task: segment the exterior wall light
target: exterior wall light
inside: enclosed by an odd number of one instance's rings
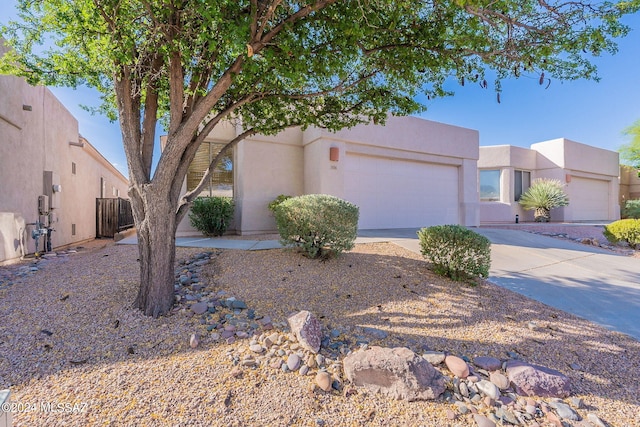
[[[335,162],[339,161],[339,148],[337,147],[330,147],[330,161],[335,161]]]

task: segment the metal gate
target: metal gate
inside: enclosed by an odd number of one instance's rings
[[[112,237],[119,232],[133,227],[134,225],[132,210],[130,201],[120,198],[96,198],[96,237]]]

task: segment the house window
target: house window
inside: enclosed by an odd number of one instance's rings
[[[76,173],[76,163],[74,162],[72,162],[72,174],[75,175]]]
[[[222,196],[233,197],[233,153],[230,149],[219,162],[206,185],[203,189],[200,195],[205,196]],[[187,191],[191,191],[197,187],[203,177],[211,162],[225,145],[224,143],[214,143],[204,142],[199,148],[188,170],[187,177]]]
[[[521,196],[527,191],[530,186],[531,180],[531,174],[529,171],[515,170],[515,178],[514,182],[515,196],[514,200],[519,201]]]
[[[500,170],[480,170],[480,201],[500,201]]]

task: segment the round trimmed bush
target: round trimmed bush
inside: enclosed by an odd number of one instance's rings
[[[314,194],[289,198],[281,202],[275,207],[274,212],[276,223],[281,239],[280,244],[298,246],[311,258],[323,257],[331,253],[336,255],[353,248],[356,237],[359,214],[359,208],[352,203],[333,196],[321,194]]]
[[[418,231],[422,254],[432,262],[434,271],[438,274],[449,277],[457,281],[469,281],[479,277],[484,278],[488,277],[490,265],[490,241],[485,237],[465,227],[458,225],[441,225],[424,228]]]
[[[632,248],[640,248],[640,219],[622,219],[614,222],[604,227],[604,231],[603,233],[607,240],[613,243],[617,243],[621,241],[628,243]]]
[[[192,226],[207,236],[221,236],[225,233],[234,214],[234,202],[232,198],[226,197],[215,196],[213,197],[199,197],[194,200],[189,216],[190,222]]]

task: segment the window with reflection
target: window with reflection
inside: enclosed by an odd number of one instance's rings
[[[200,194],[200,196],[220,196],[233,197],[233,150],[229,150],[219,162],[207,183]],[[199,148],[188,170],[187,177],[187,191],[190,191],[197,187],[203,177],[211,162],[218,154],[225,145],[224,143],[203,142]]]
[[[480,170],[480,201],[500,201],[500,170]]]

